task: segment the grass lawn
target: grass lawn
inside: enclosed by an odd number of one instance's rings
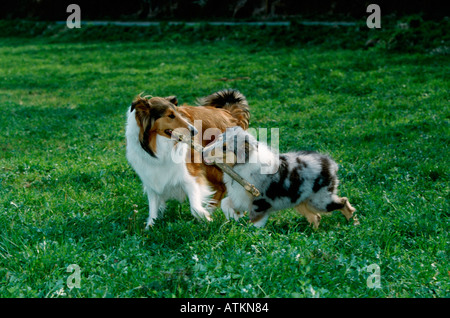
[[[449,56],[389,53],[377,50],[329,50],[317,48],[260,47],[224,41],[187,44],[155,42],[48,44],[41,40],[3,39],[0,52],[0,297],[397,297],[450,297],[448,232],[449,202]],[[308,149],[329,153],[340,165],[340,195],[348,197],[357,210],[361,226],[348,225],[340,212],[324,218],[318,230],[310,228],[305,219],[289,209],[273,215],[264,229],[257,229],[248,224],[248,218],[227,222],[219,209],[211,223],[198,222],[190,213],[188,203],[170,202],[163,219],[148,231],[143,231],[149,208],[140,181],[125,159],[125,114],[133,97],[143,91],[154,96],[178,95],[180,103],[193,104],[194,99],[224,88],[236,88],[247,96],[251,109],[251,128],[280,128],[280,150]],[[68,288],[73,273],[66,270],[71,263],[80,268],[80,288]],[[372,288],[372,272],[366,268],[372,264],[380,270],[380,287]]]

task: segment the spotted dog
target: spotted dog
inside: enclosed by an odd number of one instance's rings
[[[258,197],[254,197],[228,175],[224,174],[223,179],[226,186],[228,195],[221,201],[221,207],[227,218],[232,217],[238,219],[244,211],[248,211],[251,222],[258,227],[264,226],[271,212],[290,208],[294,208],[307,219],[316,229],[319,225],[322,214],[337,210],[341,211],[348,221],[356,210],[350,204],[346,197],[340,197],[336,194],[339,181],[337,175],[338,165],[328,156],[314,152],[308,152],[302,151],[277,154],[270,150],[264,143],[258,142],[251,134],[239,127],[233,127],[227,129],[217,140],[214,144],[209,145],[204,152],[204,161],[209,162],[220,160],[232,166],[239,175],[256,186],[262,194]],[[355,217],[355,225],[357,221]]]

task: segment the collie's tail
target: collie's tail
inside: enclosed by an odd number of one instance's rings
[[[210,106],[218,108],[222,108],[228,110],[234,118],[238,119],[238,125],[242,127],[245,131],[249,126],[250,115],[248,103],[246,97],[237,90],[229,89],[225,89],[214,93],[210,95],[199,99],[197,103],[201,106]]]

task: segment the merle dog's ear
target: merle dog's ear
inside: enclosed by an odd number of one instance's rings
[[[164,98],[166,99],[166,100],[177,106],[178,104],[178,100],[176,96],[169,96]]]

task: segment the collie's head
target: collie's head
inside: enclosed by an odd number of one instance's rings
[[[130,112],[135,111],[135,116],[136,122],[139,128],[139,140],[143,149],[153,157],[156,157],[156,139],[158,135],[172,140],[172,132],[177,129],[178,132],[189,137],[196,135],[197,131],[194,126],[189,123],[177,110],[177,100],[174,96],[162,98],[163,97],[157,97],[147,98],[138,95],[132,103],[130,108]]]
[[[256,152],[258,145],[256,138],[249,133],[245,131],[239,126],[234,126],[236,127],[227,128],[227,130],[219,136],[215,142],[205,147],[203,154],[205,162],[210,163],[216,162],[225,163],[231,166],[243,163],[252,163],[252,155]]]

